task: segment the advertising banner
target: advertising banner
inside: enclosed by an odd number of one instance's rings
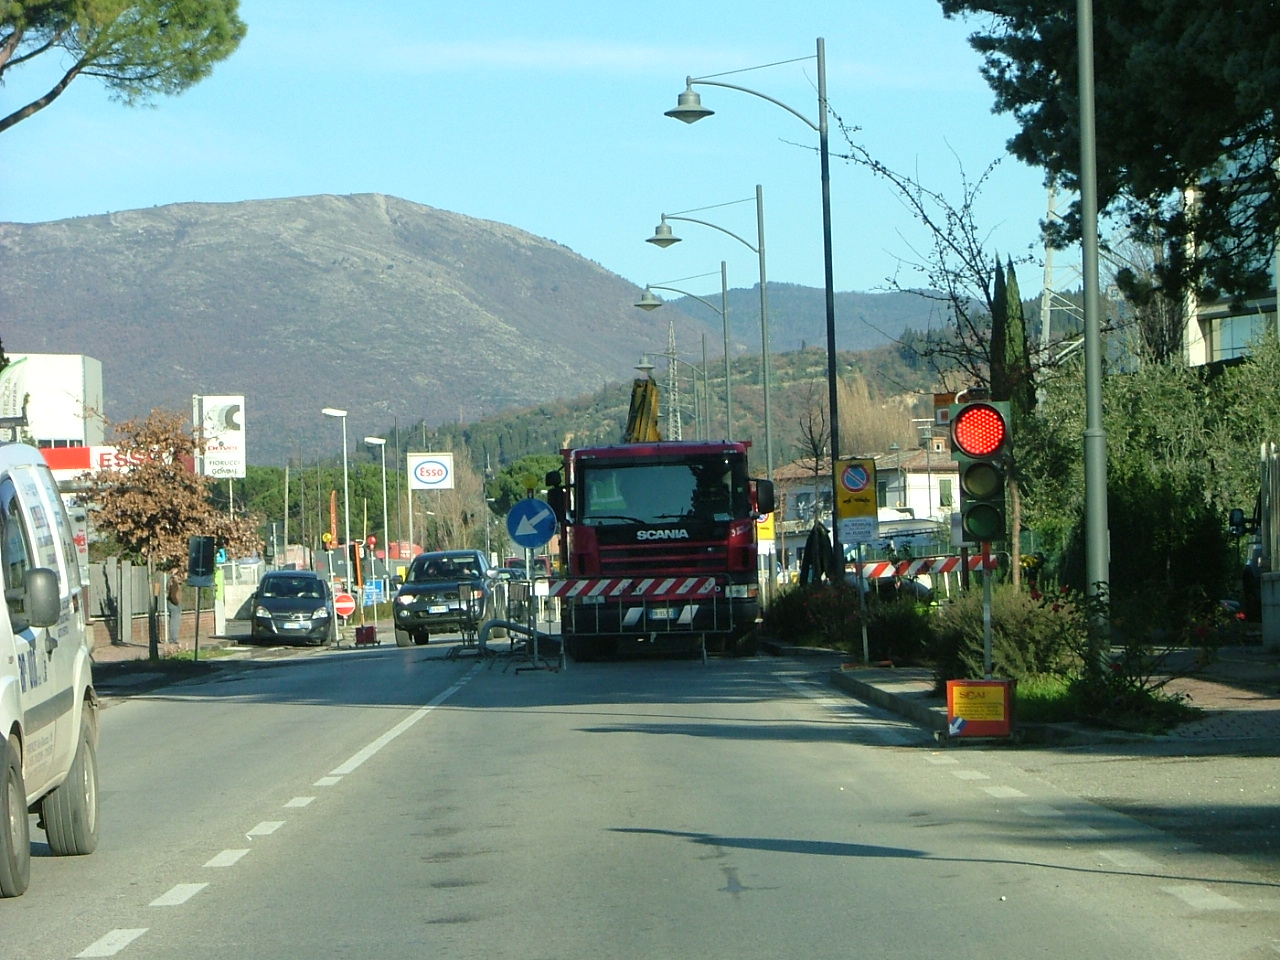
[[[209,396],[193,395],[193,423],[200,428],[206,444],[203,455],[197,458],[197,472],[201,475],[216,478],[244,478],[246,474],[246,448],[245,443],[244,396]]]
[[[454,489],[453,454],[449,452],[443,453],[410,453],[406,455],[408,474],[408,490],[443,489]]]

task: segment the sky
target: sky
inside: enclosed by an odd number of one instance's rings
[[[1003,158],[981,191],[976,220],[1002,255],[1034,254],[1047,199],[1040,175],[1004,152],[1015,122],[992,113],[993,99],[966,38],[979,24],[945,20],[936,0],[708,0],[702,3],[529,0],[390,0],[358,5],[322,0],[240,0],[249,33],[238,50],[198,86],[146,108],[121,107],[93,78],[79,77],[54,104],[0,135],[0,221],[31,223],[183,202],[227,202],[321,194],[379,193],[514,226],[559,243],[637,284],[668,284],[703,296],[718,295],[722,259],[732,288],[757,283],[755,187],[762,186],[768,280],[821,287],[824,283],[818,137],[811,127],[766,96],[817,122],[816,38],[824,38],[829,103],[872,155],[952,199],[993,161]],[[895,274],[906,287],[924,281],[900,265],[927,247],[927,238],[884,181],[838,158],[847,142],[833,120],[830,140],[835,289],[881,291]],[[715,115],[690,126],[667,117],[687,78],[730,73],[720,79],[763,95],[704,86],[695,88]],[[11,71],[0,91],[0,109],[6,114],[51,81],[53,62]],[[748,242],[702,225],[672,222],[681,243],[664,250],[646,242],[664,212],[704,219]]]

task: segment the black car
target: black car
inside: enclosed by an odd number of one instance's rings
[[[252,600],[251,639],[256,640],[272,640],[326,644],[337,639],[337,620],[334,613],[332,593],[326,580],[311,571],[280,570],[264,573]]]
[[[497,587],[496,574],[480,550],[455,550],[419,554],[411,563],[393,604],[396,642],[398,646],[427,643],[431,635],[448,632],[470,632],[494,615]]]

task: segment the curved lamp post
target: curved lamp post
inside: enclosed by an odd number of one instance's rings
[[[387,498],[386,447],[386,437],[364,437],[364,444],[378,447],[381,455],[383,516],[384,576],[389,576],[389,561],[390,557],[389,544],[389,532]]]
[[[686,90],[679,95],[677,106],[664,114],[687,123],[692,123],[711,115],[715,112],[703,106],[694,86],[711,86],[739,91],[770,102],[792,114],[818,133],[819,141],[826,303],[827,366],[830,434],[831,438],[831,481],[834,507],[838,500],[838,461],[840,452],[837,401],[837,371],[831,217],[825,53],[824,38],[817,38],[816,45],[818,119],[816,123],[790,106],[762,92],[717,80],[711,77],[686,77]],[[833,570],[844,571],[844,557],[837,523],[833,522],[831,531]]]
[[[771,392],[771,357],[768,318],[765,245],[762,186],[757,184],[755,193],[757,232],[757,244],[753,244],[737,234],[715,223],[691,217],[686,214],[747,201],[734,201],[709,207],[696,208],[672,214],[663,213],[653,235],[646,241],[664,249],[682,240],[671,232],[668,220],[688,222],[705,226],[725,234],[741,243],[757,255],[759,267],[759,287],[762,354],[762,372],[766,474],[769,479],[773,480],[774,462],[772,439]]]
[[[725,400],[726,440],[732,440],[731,386],[727,289],[727,264],[722,260],[720,273],[722,286],[722,306],[718,308],[707,300],[697,295],[675,287],[663,284],[647,284],[639,301],[633,305],[648,312],[663,306],[664,302],[652,293],[653,289],[666,290],[694,299],[721,315],[724,336]],[[690,279],[695,279],[699,277],[687,277],[673,282]],[[709,430],[710,417],[708,412],[708,434]]]
[[[350,505],[347,443],[347,410],[327,407],[322,409],[322,414],[326,416],[340,419],[342,423],[344,500],[344,549],[346,553],[345,565],[347,572],[347,581],[346,586],[349,591],[352,584],[350,521]]]

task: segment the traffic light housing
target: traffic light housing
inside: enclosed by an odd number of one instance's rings
[[[960,496],[960,526],[966,538],[979,542],[999,541],[1007,538],[1006,480],[1012,445],[1011,405],[1006,401],[982,400],[955,404],[950,408],[950,426],[953,460],[958,464]]]

